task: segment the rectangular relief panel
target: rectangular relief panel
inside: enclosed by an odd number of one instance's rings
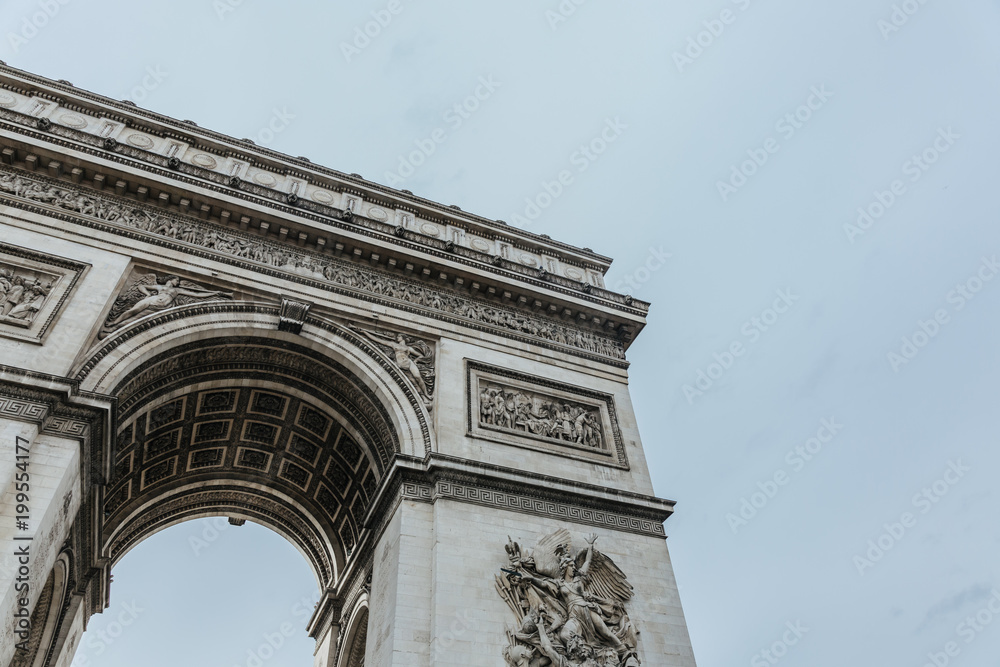
[[[467,360],[468,434],[473,437],[510,445],[529,448],[626,469],[628,464],[618,423],[613,396],[606,394]]]
[[[16,246],[0,243],[0,336],[40,344],[67,304],[80,279],[91,265],[29,250]]]

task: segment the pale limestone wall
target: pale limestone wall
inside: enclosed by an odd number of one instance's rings
[[[553,359],[541,358],[525,350],[518,355],[445,338],[439,344],[436,421],[438,448],[442,453],[511,468],[529,471],[651,495],[653,491],[624,372],[616,369],[615,373],[605,372],[596,367],[557,365]],[[630,469],[626,470],[569,458],[551,453],[479,439],[468,436],[468,398],[466,386],[466,359],[472,360],[573,386],[613,395]]]
[[[20,594],[15,589],[19,564],[14,554],[15,537],[31,536],[29,570],[29,609],[33,610],[39,594],[55,562],[60,547],[67,537],[81,502],[79,442],[37,433],[36,427],[0,419],[0,433],[5,438],[0,444],[2,463],[0,478],[7,480],[0,503],[0,541],[5,547],[0,558],[0,664],[9,664],[16,643],[14,615]],[[28,446],[30,453],[28,469],[29,475],[30,513],[29,530],[20,532],[15,526],[16,489],[13,464],[16,450],[14,436],[18,431],[23,437],[26,432],[33,435]]]
[[[75,359],[82,352],[94,333],[98,318],[113,295],[129,261],[128,257],[66,240],[60,237],[32,232],[15,225],[9,214],[22,217],[23,213],[0,205],[0,238],[6,243],[43,253],[80,261],[91,265],[69,302],[41,345],[0,337],[0,363],[58,376],[68,375]]]
[[[628,606],[630,617],[641,633],[639,645],[643,667],[694,667],[695,663],[666,544],[662,539],[561,522],[440,499],[433,507],[434,514],[432,639],[433,645],[431,667],[502,667],[502,650],[508,643],[505,633],[506,626],[513,624],[514,615],[494,589],[494,577],[508,562],[504,547],[509,536],[521,544],[522,549],[533,547],[539,538],[562,527],[570,530],[576,548],[583,547],[586,534],[595,533],[599,536],[596,546],[622,569],[635,589],[635,596]]]
[[[52,667],[70,667],[74,659],[76,650],[84,633],[85,619],[85,605],[82,595],[74,595],[70,604],[70,610],[64,621],[64,627],[69,626],[64,631],[66,639],[61,648],[61,652],[53,659]]]
[[[431,638],[429,609],[431,604],[431,565],[430,558],[433,542],[433,514],[431,505],[410,501],[402,501],[381,538],[375,551],[365,666],[370,667],[427,666]]]

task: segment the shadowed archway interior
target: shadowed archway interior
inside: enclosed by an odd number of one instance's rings
[[[112,564],[147,535],[189,518],[222,514],[267,525],[288,538],[307,557],[321,587],[333,584],[358,543],[367,510],[399,442],[386,410],[370,388],[335,361],[311,349],[285,341],[250,337],[225,337],[185,343],[153,357],[121,379],[114,392],[118,399],[118,424],[112,476],[105,496],[103,545]]]

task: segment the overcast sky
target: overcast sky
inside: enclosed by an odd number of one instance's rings
[[[175,0],[168,2],[67,1],[30,40],[22,22],[38,10],[37,0],[5,0],[0,7],[0,60],[179,118],[494,218],[527,222],[532,230],[615,257],[608,283],[653,303],[648,326],[630,350],[632,392],[657,493],[679,501],[666,529],[697,659],[702,667],[771,664],[763,654],[793,626],[803,636],[780,659],[782,666],[923,665],[954,641],[952,665],[983,667],[1000,655],[1000,622],[960,626],[1000,595],[998,471],[1000,272],[998,84],[1000,5],[992,0],[845,0],[824,3],[750,0],[597,2],[548,0],[493,3],[408,1],[367,44],[355,36],[389,1],[350,3]],[[111,608],[135,599],[146,610],[91,665],[247,665],[247,653],[290,617],[299,631],[266,666],[310,665],[312,647],[292,609],[315,586],[304,560],[282,539],[257,526],[225,530],[199,555],[189,543],[207,524],[178,525],[141,544],[117,568]],[[565,169],[573,180],[543,211],[529,205]],[[440,128],[444,138],[424,160],[406,157]],[[579,150],[604,132],[615,139],[591,158]],[[481,99],[472,113],[448,113],[479,88]],[[107,613],[92,619],[90,636],[115,620]]]

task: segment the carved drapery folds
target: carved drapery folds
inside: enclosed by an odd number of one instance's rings
[[[618,424],[613,396],[586,389],[483,364],[471,360],[466,363],[469,407],[468,424],[470,436],[521,447],[527,447],[624,468],[628,463]]]
[[[539,393],[506,386],[481,379],[479,386],[479,418],[481,426],[517,431],[563,443],[567,442],[597,450],[604,450],[604,436],[599,409],[569,400],[561,400]]]
[[[100,334],[102,339],[119,329],[123,328],[144,317],[173,307],[211,300],[230,300],[234,297],[232,293],[208,289],[198,284],[175,275],[159,275],[139,269],[134,269],[125,287],[116,299],[105,321]]]
[[[353,325],[349,327],[363,336],[391,360],[394,364],[415,387],[428,409],[432,406],[435,382],[435,355],[433,343],[406,334],[386,331],[382,332],[364,329]]]
[[[541,538],[533,550],[522,552],[520,545],[511,539],[506,547],[509,563],[495,579],[496,589],[515,616],[515,625],[508,629],[509,645],[504,650],[504,657],[509,667],[526,667],[548,663],[555,667],[640,667],[637,649],[638,633],[629,616],[626,606],[633,596],[633,590],[625,575],[611,559],[595,548],[596,534],[586,537],[587,546],[578,549],[573,546],[569,531],[561,529]]]
[[[616,360],[624,359],[624,346],[615,337],[564,324],[555,319],[526,313],[517,309],[462,295],[456,291],[431,287],[418,281],[263,239],[250,234],[222,228],[217,225],[173,216],[128,200],[106,195],[96,196],[62,183],[53,184],[41,177],[0,172],[0,191],[18,198],[63,209],[74,214],[219,253],[236,260],[253,263],[362,294],[377,301],[390,300],[404,309],[413,310],[414,306],[432,311],[436,316],[446,315],[476,327],[560,345],[586,353]]]
[[[64,305],[87,265],[9,245],[0,243],[0,334],[33,342],[41,342],[46,332]]]

